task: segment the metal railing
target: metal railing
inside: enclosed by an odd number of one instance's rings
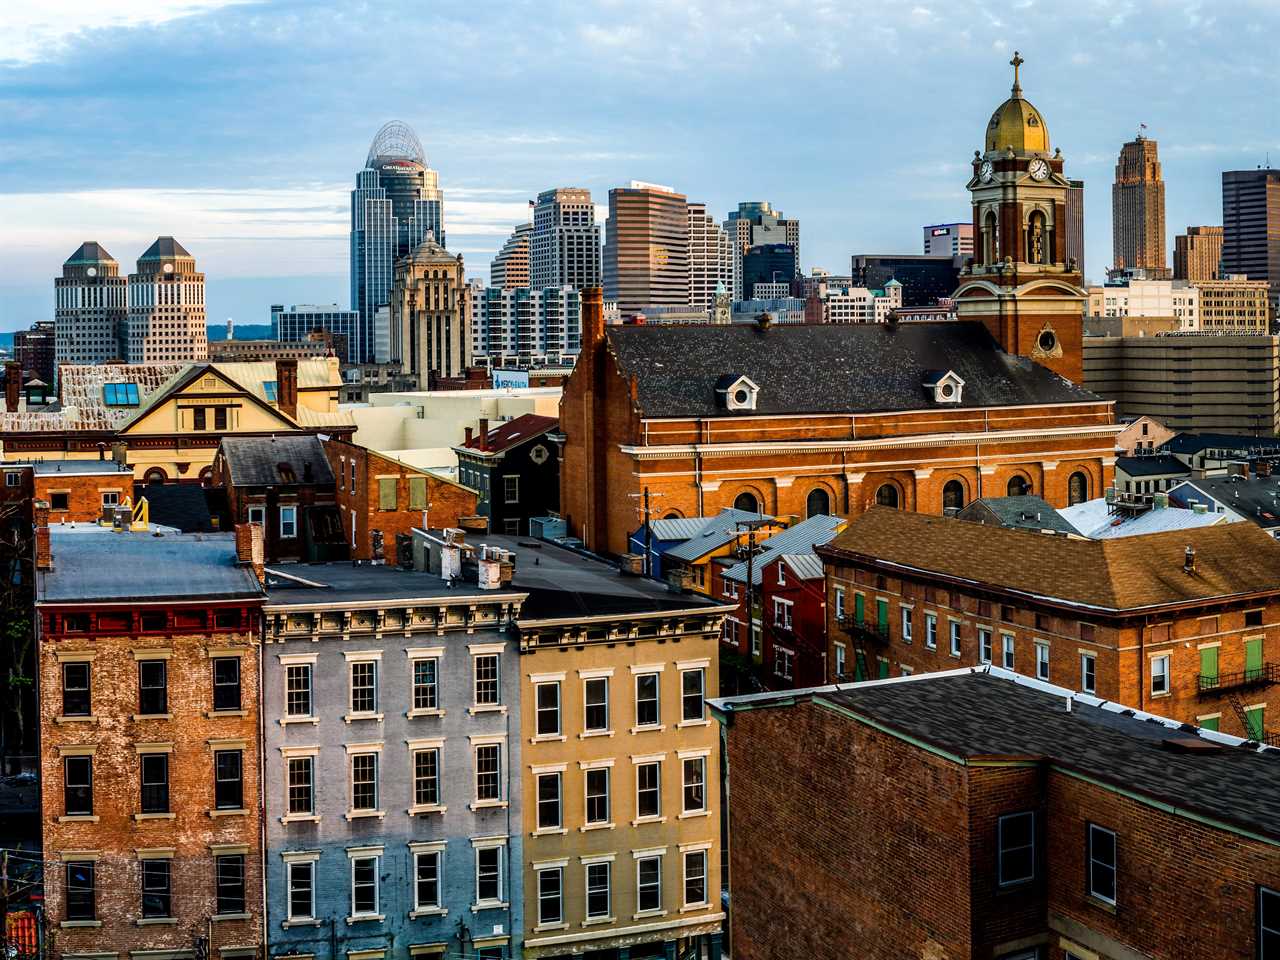
[[[854,639],[878,646],[883,646],[888,644],[890,640],[890,633],[888,625],[864,618],[858,620],[852,616],[847,615],[837,618],[837,623]]]
[[[1280,683],[1280,663],[1266,663],[1258,667],[1233,673],[1197,674],[1197,688],[1200,695],[1217,695],[1233,690],[1238,690]]]

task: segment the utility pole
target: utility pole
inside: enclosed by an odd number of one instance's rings
[[[640,501],[644,534],[644,547],[643,570],[646,578],[651,577],[652,573],[651,566],[651,544],[652,540],[651,525],[651,496],[660,498],[665,495],[661,493],[651,494],[650,489],[646,486],[641,494],[627,494],[631,499]]]
[[[756,532],[758,528],[774,521],[761,518],[752,520],[739,521],[735,522],[735,529],[739,532],[745,528],[748,532],[747,573],[746,578],[746,605],[748,624],[748,641],[749,645],[748,656],[754,663],[751,647],[754,641],[755,622],[754,605],[754,556],[756,544]],[[763,611],[762,609],[760,629],[762,637],[763,631]]]

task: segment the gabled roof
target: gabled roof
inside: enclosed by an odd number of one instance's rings
[[[1066,507],[1061,512],[1062,516],[1085,537],[1097,540],[1140,535],[1209,526],[1237,519],[1222,513],[1199,513],[1193,510],[1176,507],[1153,509],[1134,515],[1113,512],[1103,497]]]
[[[843,518],[826,515],[819,515],[807,519],[762,541],[759,545],[760,551],[751,559],[752,583],[756,586],[761,585],[763,568],[778,560],[785,558],[799,575],[801,570],[813,571],[812,565],[805,561],[805,556],[812,556],[817,563],[817,576],[808,578],[821,578],[823,574],[821,563],[813,552],[816,545],[829,543],[848,522]],[[724,572],[724,579],[746,583],[748,564],[744,559]]]
[[[826,547],[819,548],[820,555],[837,559],[874,560],[892,567],[934,574],[967,583],[991,585],[1026,597],[1099,612],[1108,612],[1237,596],[1280,592],[1280,544],[1252,524],[1232,523],[1194,529],[1098,541],[1054,536],[902,511],[875,506],[855,520]],[[1195,572],[1184,573],[1184,549],[1190,544],[1196,551]]]
[[[264,486],[333,485],[335,480],[321,441],[313,434],[272,437],[243,437],[227,436],[222,439],[219,451],[226,461],[233,486]]]
[[[559,425],[556,418],[532,414],[525,414],[508,421],[500,423],[488,431],[485,441],[485,449],[481,449],[481,436],[473,436],[472,440],[462,445],[463,449],[483,454],[494,455],[504,453],[514,447],[555,429]]]
[[[1118,457],[1115,464],[1116,471],[1131,477],[1163,476],[1173,474],[1187,475],[1190,469],[1184,462],[1171,455]]]
[[[1005,354],[980,322],[935,322],[914,324],[775,324],[766,329],[756,325],[624,325],[606,327],[607,343],[623,376],[635,377],[638,406],[644,417],[693,417],[874,412],[930,408],[935,405],[923,382],[930,371],[950,370],[966,382],[962,408],[1061,403],[1106,403],[1101,398],[1027,359]],[[747,376],[760,388],[754,411],[727,411],[716,403],[716,383],[727,374]]]
[[[1213,500],[1265,530],[1280,527],[1280,477],[1262,477],[1221,476],[1185,480],[1169,490],[1170,500],[1186,508],[1200,502],[1212,509]]]
[[[1050,530],[1056,533],[1071,535],[1079,533],[1053,506],[1039,496],[1031,495],[986,497],[975,500],[960,511],[959,519],[981,522],[983,508],[990,512],[1002,527],[1039,531]]]
[[[689,562],[693,562],[734,541],[741,531],[737,524],[741,522],[773,519],[764,515],[747,513],[733,509],[732,516],[727,516],[731,511],[725,510],[718,515],[697,534],[672,548],[664,553],[665,558]]]
[[[710,517],[670,518],[650,520],[651,533],[653,541],[674,541],[687,540],[713,530],[732,530],[739,521],[766,519],[760,514],[738,510],[734,508],[724,508],[720,513]],[[637,535],[643,541],[644,528],[640,527]]]

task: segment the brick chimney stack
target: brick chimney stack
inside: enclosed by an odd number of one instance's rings
[[[297,414],[298,394],[298,360],[292,359],[276,359],[277,395],[277,406],[279,410],[292,418],[296,418]]]
[[[53,570],[49,524],[50,503],[42,499],[34,502],[35,542],[35,565],[37,570]]]
[[[264,530],[261,523],[240,523],[235,526],[236,550],[239,564],[252,566],[255,575],[260,583],[265,581],[264,538]]]
[[[470,426],[466,426],[464,429],[464,444],[470,445],[474,438],[474,428]]]
[[[581,290],[581,315],[582,337],[581,352],[585,354],[604,339],[603,291],[601,287],[592,287]]]
[[[488,451],[488,446],[489,420],[485,418],[479,418],[479,449],[482,451]]]
[[[19,412],[22,366],[19,361],[8,361],[5,365],[5,403],[7,412]]]

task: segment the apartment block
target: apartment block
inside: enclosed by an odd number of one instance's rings
[[[499,288],[528,287],[530,280],[530,238],[533,228],[532,223],[519,224],[490,263],[490,286]]]
[[[709,316],[716,304],[717,294],[726,292],[733,287],[734,249],[731,236],[707,212],[704,203],[688,203],[690,284],[687,305],[692,309],[706,311]]]
[[[492,369],[500,367],[519,368],[547,365],[573,365],[581,346],[581,294],[571,285],[547,288],[486,286],[474,281],[467,288],[470,305],[470,352],[474,363]]]
[[[601,226],[595,222],[595,208],[589,189],[567,187],[543,191],[538,195],[533,212],[533,228],[529,238],[529,277],[526,285],[538,288],[555,288],[569,286],[579,290],[601,285]]]

